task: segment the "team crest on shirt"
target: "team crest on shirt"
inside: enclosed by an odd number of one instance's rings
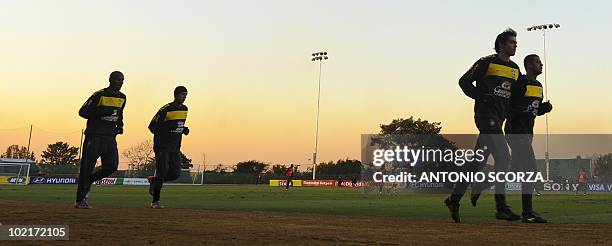
[[[505,81],[500,85],[495,87],[494,91],[494,95],[498,96],[503,98],[510,99],[511,95],[511,83],[507,81]]]
[[[511,90],[511,83],[507,81],[504,81],[501,86],[503,89],[508,91]]]
[[[184,130],[184,126],[185,122],[184,121],[180,121],[178,122],[177,123],[177,128],[174,129],[169,132],[173,133],[182,134]]]
[[[534,116],[537,116],[538,110],[540,105],[540,101],[539,100],[535,100],[527,107],[528,108],[524,111],[530,113]]]

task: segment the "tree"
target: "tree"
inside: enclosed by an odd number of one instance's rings
[[[6,158],[25,159],[29,159],[33,161],[35,161],[36,160],[35,155],[33,151],[28,153],[27,147],[16,145],[12,145],[7,148],[7,149],[5,153],[0,156],[2,158]]]
[[[279,176],[284,175],[285,170],[286,172],[287,167],[283,165],[277,164],[278,165],[273,165],[270,171],[274,176]]]
[[[416,120],[412,116],[407,119],[399,118],[401,119],[395,119],[390,123],[386,125],[380,125],[381,130],[380,134],[439,134],[441,130],[440,122],[429,122],[426,120],[421,120],[420,118]]]
[[[130,166],[134,166],[138,170],[149,169],[154,168],[155,159],[154,158],[153,143],[150,139],[142,142],[123,151],[122,155],[127,159]]]
[[[607,153],[609,154],[603,155],[601,156],[596,159],[594,164],[595,168],[594,173],[601,178],[608,178],[606,179],[612,178],[612,153]]]
[[[264,163],[253,160],[248,160],[250,161],[241,162],[237,163],[234,169],[234,172],[239,173],[248,173],[257,174],[261,173],[265,171],[268,165]]]
[[[379,134],[370,136],[371,142],[371,146],[375,146],[376,149],[393,149],[399,146],[406,146],[410,148],[442,150],[456,150],[457,148],[455,144],[445,138],[440,133],[442,128],[440,122],[430,122],[419,118],[415,120],[413,116],[407,119],[394,119],[390,124],[380,124],[381,130]],[[434,162],[418,162],[413,166],[406,166],[407,163],[393,162],[386,166],[387,169],[396,169],[401,168],[405,170],[410,171],[416,174],[425,171],[452,171],[458,167],[451,162],[438,160]],[[368,166],[369,170],[374,167]]]
[[[454,143],[444,138],[440,133],[441,129],[440,122],[429,122],[426,120],[421,120],[420,118],[416,120],[412,117],[405,119],[396,119],[387,125],[380,125],[381,130],[379,134],[372,137],[372,142],[382,147],[403,146],[410,146],[419,148],[423,146],[431,148],[452,149],[457,149]]]
[[[192,159],[187,158],[187,156],[183,153],[181,151],[181,169],[186,169],[193,168]]]
[[[334,175],[360,176],[361,172],[361,168],[362,168],[360,160],[353,160],[346,158],[348,159],[342,159],[335,162],[322,163],[318,165],[316,170],[317,174]]]
[[[213,172],[221,173],[225,173],[227,171],[228,167],[223,166],[222,164],[218,164],[213,170]]]
[[[46,150],[41,155],[42,159],[42,163],[54,165],[68,164],[69,165],[78,165],[78,159],[77,157],[79,148],[69,146],[69,144],[64,142],[57,142],[53,144],[49,144]]]

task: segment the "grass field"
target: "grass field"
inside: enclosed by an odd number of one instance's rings
[[[149,196],[145,186],[105,186],[93,187],[90,200],[94,210],[72,210],[75,187],[70,185],[45,185],[11,186],[0,186],[0,222],[4,224],[67,224],[71,226],[71,240],[63,243],[82,243],[88,240],[102,240],[106,234],[89,232],[88,227],[110,230],[108,235],[121,235],[134,226],[133,233],[117,239],[116,244],[171,244],[178,241],[187,244],[251,243],[282,244],[286,234],[300,243],[319,244],[439,244],[441,239],[452,240],[456,243],[506,243],[526,242],[542,244],[568,243],[576,241],[596,243],[612,241],[612,194],[591,194],[587,196],[576,196],[566,193],[550,193],[534,199],[534,208],[552,224],[543,225],[528,225],[516,222],[497,221],[493,218],[494,206],[492,195],[485,193],[477,208],[470,207],[468,199],[464,199],[461,209],[463,223],[459,225],[450,222],[447,209],[442,205],[444,194],[362,194],[360,190],[341,188],[312,188],[296,187],[287,192],[278,187],[242,185],[166,186],[161,200],[170,207],[162,211],[148,209]],[[520,194],[511,194],[507,199],[516,212],[520,212]],[[531,239],[523,234],[532,235]]]

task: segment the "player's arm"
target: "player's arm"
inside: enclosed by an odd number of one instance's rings
[[[124,98],[124,102],[118,115],[117,128],[117,134],[123,134],[123,129],[124,125],[123,118],[123,112],[125,108],[126,102],[126,98]]]
[[[539,108],[538,109],[537,115],[539,116],[543,115],[552,111],[553,107],[549,100],[541,103]],[[541,88],[541,83],[540,86]]]
[[[551,112],[553,107],[549,100],[545,102],[541,103],[540,108],[539,106],[537,115],[540,116],[545,114]]]
[[[113,112],[113,110],[109,110],[101,107],[96,106],[100,100],[102,94],[100,91],[95,93],[91,96],[88,99],[82,106],[79,111],[79,116],[86,119],[96,118],[97,117],[111,115]]]
[[[154,116],[151,121],[148,127],[151,132],[151,133],[155,134],[159,133],[164,130],[164,120],[166,116],[167,110],[166,112],[165,107],[162,107]]]
[[[510,105],[514,105],[516,103],[520,103],[521,100],[523,100],[525,94],[527,89],[527,85],[528,77],[525,77],[527,76],[520,74],[516,82],[511,88],[511,92]],[[533,112],[529,111],[521,111],[519,112],[513,112],[514,114],[530,116],[533,116]]]
[[[484,96],[477,88],[473,83],[484,75],[484,71],[486,63],[481,59],[474,64],[459,80],[459,85],[464,93],[464,94],[473,99],[476,100],[484,98]]]
[[[188,135],[190,133],[190,129],[186,126],[184,126],[183,129],[183,134]],[[188,111],[188,110],[187,106],[182,106],[184,107],[184,111]]]

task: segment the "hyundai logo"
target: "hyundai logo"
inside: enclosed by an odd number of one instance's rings
[[[45,183],[45,178],[43,177],[36,177],[30,182],[35,183]]]

